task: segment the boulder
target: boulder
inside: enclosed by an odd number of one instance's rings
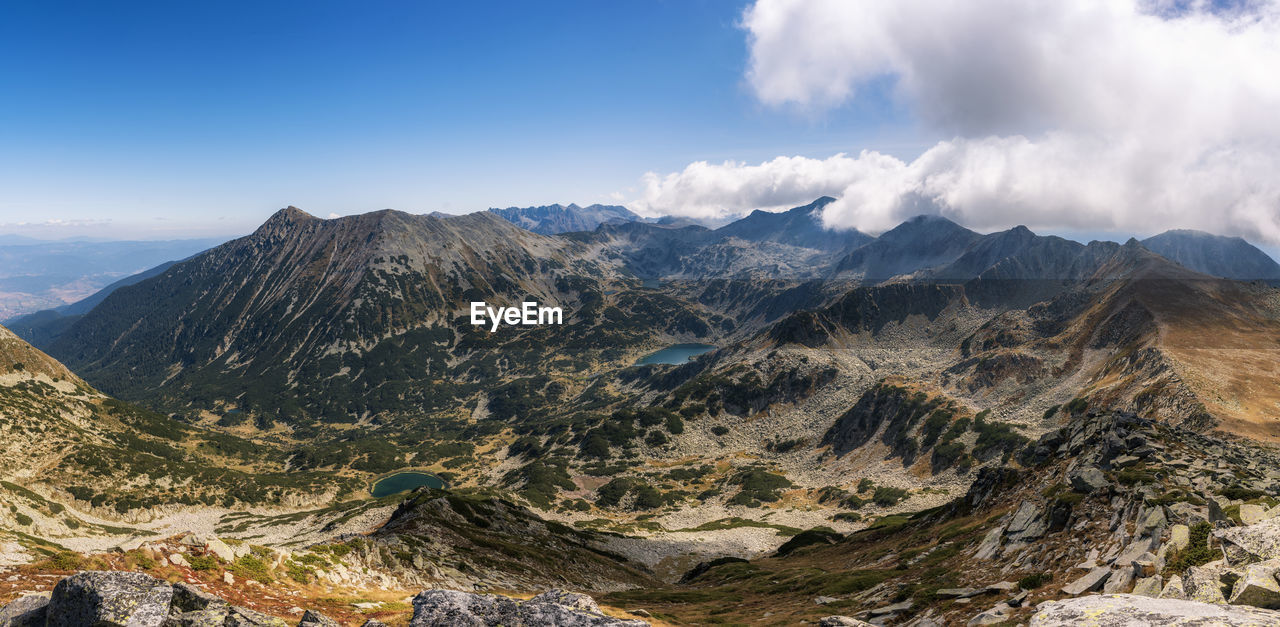
[[[1186,599],[1186,594],[1181,577],[1177,575],[1172,575],[1159,594],[1158,598],[1165,599],[1183,600]]]
[[[845,616],[829,616],[821,619],[818,623],[819,627],[871,627],[870,623]]]
[[[409,625],[416,627],[494,627],[500,625],[561,625],[567,627],[636,627],[648,625],[645,621],[617,619],[600,614],[594,601],[584,595],[554,590],[524,602],[498,595],[488,595],[446,590],[427,590],[413,597],[414,614]]]
[[[1018,589],[1018,585],[1016,583],[1008,581],[1000,581],[986,586],[983,588],[983,592],[992,593],[1004,593],[1011,592]]]
[[[1138,525],[1135,533],[1139,536],[1149,536],[1156,535],[1167,526],[1167,519],[1164,513],[1163,507],[1156,506],[1148,513]]]
[[[1185,549],[1189,544],[1189,529],[1188,525],[1176,524],[1170,527],[1170,532],[1168,544],[1172,547],[1173,550],[1178,551]]]
[[[159,626],[166,620],[174,590],[169,584],[142,573],[127,572],[86,571],[63,579],[54,588],[47,609],[47,626],[52,627],[78,627],[83,625],[133,627]]]
[[[986,533],[975,554],[975,559],[986,560],[993,559],[999,552],[1001,545],[1001,539],[1003,532],[1003,527],[996,527]]]
[[[1207,603],[1226,603],[1226,595],[1224,588],[1229,589],[1224,581],[1224,574],[1228,580],[1231,574],[1223,562],[1219,561],[1187,569],[1182,580],[1187,599]]]
[[[303,614],[297,627],[340,627],[338,622],[318,612],[308,610]]]
[[[602,614],[601,610],[593,598],[585,594],[569,592],[559,589],[553,589],[535,596],[528,600],[527,603],[550,603],[559,605],[583,612]]]
[[[1115,569],[1107,579],[1103,588],[1104,593],[1126,593],[1130,591],[1135,577],[1134,569],[1131,567],[1122,567]]]
[[[1138,463],[1141,459],[1140,457],[1129,455],[1121,455],[1112,461],[1112,466],[1115,468],[1124,468]]]
[[[1280,624],[1280,612],[1244,606],[1224,606],[1183,600],[1159,599],[1127,594],[1095,595],[1042,603],[1030,622],[1031,627],[1050,627],[1084,625],[1099,627],[1134,627],[1148,625],[1269,625]]]
[[[935,596],[942,598],[967,598],[975,596],[982,593],[982,590],[971,588],[944,588],[936,591]]]
[[[1062,592],[1068,595],[1077,596],[1096,589],[1102,586],[1105,581],[1111,574],[1111,570],[1109,566],[1099,566],[1075,581],[1063,587]]]
[[[387,625],[375,619],[369,619],[362,623],[360,627],[387,627]]]
[[[1173,517],[1187,525],[1193,525],[1200,522],[1208,522],[1207,509],[1185,502],[1178,502],[1167,506]]]
[[[1263,561],[1280,558],[1280,518],[1273,518],[1248,526],[1220,529],[1214,532],[1214,536],[1231,545],[1238,547],[1256,560]]]
[[[1047,521],[1042,517],[1040,508],[1030,501],[1023,501],[1012,517],[1005,530],[1006,535],[1010,541],[1021,541],[1035,539],[1041,537],[1047,529]]]
[[[1207,499],[1208,515],[1209,522],[1217,524],[1229,525],[1233,522],[1224,514],[1222,506],[1216,498],[1211,497]]]
[[[1243,573],[1233,586],[1229,601],[1232,605],[1244,605],[1272,609],[1280,608],[1280,584],[1276,580],[1277,571],[1280,571],[1280,560],[1272,560],[1246,566]]]
[[[235,606],[231,606],[223,627],[289,627],[288,623],[282,619],[255,611]]]
[[[883,616],[895,614],[911,610],[914,604],[911,600],[908,600],[897,603],[872,609],[867,612],[868,616],[873,617]]]
[[[206,550],[216,556],[224,562],[230,563],[235,561],[238,558],[232,548],[216,537],[210,537],[205,546]]]
[[[0,627],[43,627],[46,623],[47,609],[50,600],[48,596],[41,594],[30,594],[17,598],[0,609]]]
[[[1086,493],[1090,493],[1104,489],[1110,485],[1104,474],[1097,467],[1086,467],[1088,468],[1078,469],[1070,474],[1070,481],[1072,488],[1078,492]]]
[[[217,627],[223,625],[231,609],[229,604],[225,601],[185,583],[174,584],[174,591],[170,607],[170,614],[165,623],[165,627]]]
[[[1239,515],[1243,525],[1252,525],[1266,520],[1266,510],[1261,506],[1253,504],[1241,504],[1239,510]]]
[[[189,567],[190,565],[184,556],[180,553],[174,553],[168,556],[168,560],[173,566]]]
[[[1163,582],[1161,575],[1154,575],[1137,580],[1133,587],[1132,594],[1142,596],[1156,598],[1160,596]]]
[[[1006,603],[999,603],[993,607],[973,617],[967,624],[968,626],[987,625],[1002,623],[1008,620],[1011,607]]]
[[[1140,556],[1132,562],[1135,577],[1149,577],[1158,573],[1161,569],[1160,559],[1156,556],[1148,552]]]

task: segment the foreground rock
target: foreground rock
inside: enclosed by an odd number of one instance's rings
[[[1229,606],[1181,600],[1161,599],[1125,594],[1110,594],[1089,596],[1043,603],[1030,622],[1031,627],[1050,627],[1087,624],[1097,627],[1133,627],[1151,625],[1187,626],[1228,625],[1280,625],[1280,612],[1244,606]]]
[[[643,627],[649,624],[643,621],[617,619],[603,615],[594,601],[586,595],[553,590],[523,601],[501,596],[478,594],[447,590],[430,590],[418,594],[413,600],[414,613],[410,625],[414,627],[522,627],[547,626],[570,627]]]
[[[59,581],[51,596],[31,595],[20,598],[0,608],[0,627],[287,627],[291,624],[279,618],[232,605],[224,600],[185,583],[170,584],[141,572],[86,571]],[[605,616],[591,596],[555,589],[524,601],[496,595],[485,595],[445,590],[428,590],[413,598],[414,613],[409,625],[463,627],[495,626],[512,627],[646,627],[649,623],[638,620],[624,620]],[[304,613],[297,627],[338,627],[339,623],[310,609]],[[364,627],[379,627],[383,624],[370,619]]]
[[[142,573],[124,572],[84,572],[62,580],[54,588],[47,611],[47,626],[52,627],[74,627],[86,625],[160,625],[168,615],[174,588],[167,583]]]
[[[0,609],[0,627],[31,627],[42,626],[46,624],[46,615],[49,598],[43,595],[32,594],[17,599]]]

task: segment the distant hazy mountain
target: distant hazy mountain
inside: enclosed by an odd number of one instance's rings
[[[932,216],[917,216],[884,233],[873,241],[855,250],[837,262],[833,270],[837,275],[868,280],[881,280],[938,266],[955,261],[983,236],[942,217]]]
[[[491,208],[489,211],[520,227],[537,233],[550,235],[562,233],[593,230],[602,224],[638,221],[639,216],[622,206],[617,206],[594,204],[583,208],[575,204],[566,205],[554,204],[545,206],[519,208],[511,207],[505,209]]]
[[[1171,230],[1141,241],[1146,248],[1186,267],[1208,275],[1241,280],[1280,280],[1280,265],[1268,255],[1239,237],[1229,237],[1191,230]]]
[[[22,239],[5,238],[20,243],[0,244],[0,320],[7,320],[19,315],[60,306],[85,298],[118,280],[168,261],[185,258],[217,244],[221,240],[203,239],[161,241],[29,241]]]
[[[855,230],[838,231],[824,229],[820,220],[819,210],[834,199],[823,197],[809,204],[781,212],[757,211],[713,230],[684,220],[661,220],[655,223],[635,222],[603,225],[594,232],[573,235],[580,241],[603,247],[607,253],[622,258],[633,272],[642,277],[691,279],[724,278],[817,278],[837,257],[874,240],[870,236]]]
[[[835,201],[830,197],[822,197],[809,204],[781,212],[768,212],[757,210],[745,217],[715,230],[715,235],[735,237],[754,242],[771,242],[826,251],[847,251],[872,241],[873,237],[856,230],[832,230],[823,227],[818,212],[826,205]]]
[[[73,303],[20,316],[7,321],[6,324],[11,331],[34,346],[45,347],[76,321],[117,289],[133,284],[160,274],[178,261],[169,261],[150,269],[127,277],[111,284],[86,298]]]

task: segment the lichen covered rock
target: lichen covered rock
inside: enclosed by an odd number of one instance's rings
[[[1053,627],[1073,625],[1090,625],[1094,627],[1136,627],[1152,625],[1181,626],[1254,625],[1280,625],[1280,612],[1244,606],[1229,606],[1182,600],[1159,599],[1127,594],[1111,595],[1094,595],[1043,603],[1030,622],[1031,627]]]
[[[429,590],[416,595],[413,600],[414,613],[410,625],[414,627],[508,627],[550,625],[566,627],[641,627],[649,624],[643,621],[618,619],[602,615],[593,599],[585,595],[554,590],[522,602],[505,596],[478,594],[447,590]]]
[[[139,627],[160,626],[168,616],[173,586],[142,573],[126,572],[87,571],[65,578],[56,585],[52,593],[47,613],[47,626],[52,627],[79,627],[89,625],[105,627]]]

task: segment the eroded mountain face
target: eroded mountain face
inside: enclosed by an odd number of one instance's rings
[[[728,610],[728,599],[744,600],[743,621],[781,602],[779,621],[816,617],[815,595],[841,614],[912,602],[871,616],[906,622],[928,612],[949,621],[981,608],[945,599],[1006,600],[1010,616],[1025,614],[1029,596],[989,586],[1043,569],[1060,581],[1088,555],[1027,553],[1047,538],[1127,530],[1118,552],[1142,536],[1154,556],[1172,529],[1140,530],[1165,492],[1187,493],[1187,503],[1271,498],[1266,441],[1279,437],[1280,295],[1269,285],[1217,278],[1174,262],[1212,257],[1149,250],[1142,242],[1081,244],[1016,228],[983,236],[940,218],[914,219],[879,237],[813,231],[822,201],[784,213],[752,216],[717,230],[633,222],[605,224],[591,232],[549,237],[526,231],[487,213],[443,218],[384,212],[326,221],[285,209],[253,233],[116,292],[64,333],[50,350],[97,388],[177,416],[148,415],[182,434],[158,454],[262,477],[283,468],[298,476],[355,484],[407,467],[440,475],[463,502],[419,498],[390,519],[392,504],[361,500],[339,490],[306,502],[322,509],[249,515],[236,509],[258,497],[234,496],[212,524],[230,537],[303,545],[341,536],[352,552],[347,574],[363,567],[413,585],[541,586],[548,567],[514,543],[522,534],[575,557],[591,575],[576,585],[603,590],[636,584],[644,591],[611,599],[620,604],[648,604],[695,622]],[[465,315],[471,300],[508,304],[531,300],[565,306],[565,325],[475,329]],[[1231,462],[1239,484],[1195,470],[1243,434],[1261,465]],[[678,343],[710,343],[717,348],[685,364],[634,366],[638,356]],[[468,526],[454,555],[430,544],[449,519]],[[73,478],[23,478],[49,495],[76,485]],[[200,457],[224,436],[255,453]],[[182,510],[176,494],[149,479],[135,486]],[[282,489],[261,492],[261,501],[287,511]],[[1113,590],[1134,588],[1112,559]],[[1172,501],[1158,503],[1167,521],[1183,516]],[[1191,455],[1187,466],[1163,475],[1159,468]],[[1201,448],[1165,459],[1184,440]],[[363,543],[344,534],[380,530]],[[138,472],[123,463],[118,480]]]

